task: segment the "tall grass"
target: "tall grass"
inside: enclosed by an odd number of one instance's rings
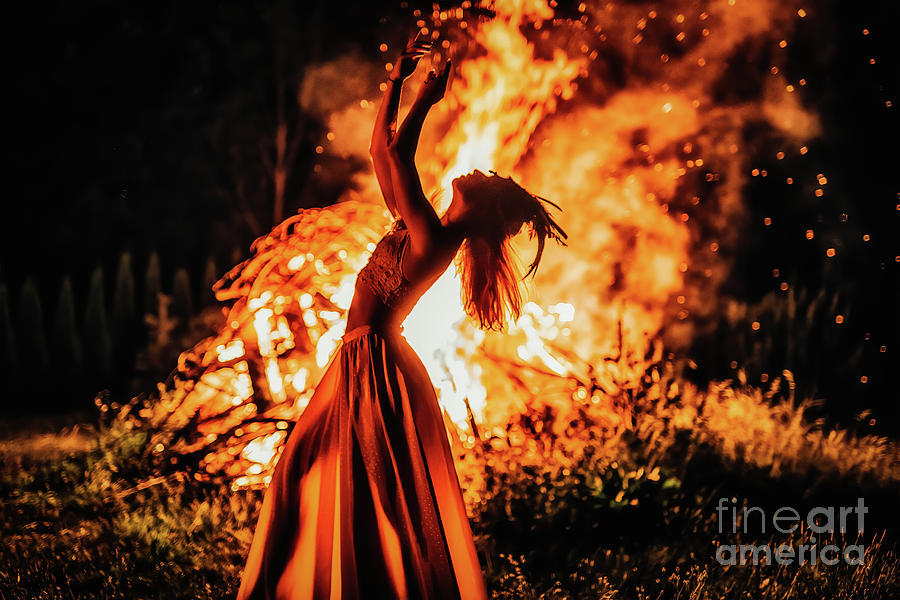
[[[701,388],[687,382],[673,369],[657,363],[627,376],[623,365],[608,395],[591,394],[590,381],[560,381],[560,389],[535,396],[504,427],[484,432],[480,443],[459,453],[457,466],[493,599],[677,598],[681,599],[898,598],[898,558],[895,552],[898,448],[896,441],[826,428],[805,416],[809,405],[792,398],[789,374],[764,391],[732,381]],[[22,434],[0,443],[0,520],[4,542],[0,550],[0,596],[15,598],[229,598],[235,594],[262,495],[257,490],[231,490],[228,484],[201,483],[185,472],[153,459],[156,440],[130,409],[107,410],[95,427],[56,434]],[[871,511],[861,538],[868,548],[866,565],[721,566],[714,558],[718,543],[802,543],[808,531],[777,539],[769,533],[719,534],[715,506],[718,497],[734,498],[740,506],[792,506],[801,511],[816,505],[847,505],[863,496]]]

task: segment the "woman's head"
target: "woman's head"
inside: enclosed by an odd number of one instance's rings
[[[548,213],[544,204],[559,207],[527,191],[510,178],[501,177],[492,171],[490,176],[478,170],[453,180],[453,198],[447,213],[448,219],[463,226],[466,234],[458,259],[458,270],[461,278],[463,302],[466,312],[478,321],[483,328],[500,330],[504,325],[508,314],[517,319],[521,308],[522,300],[520,288],[520,276],[509,239],[525,226],[531,236],[537,238],[537,253],[524,277],[533,274],[538,267],[547,237],[565,245],[566,234]]]

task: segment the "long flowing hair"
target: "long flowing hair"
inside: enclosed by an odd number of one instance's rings
[[[477,321],[482,329],[503,330],[509,317],[514,320],[519,317],[523,301],[521,281],[536,272],[548,237],[565,246],[566,234],[550,215],[544,204],[560,209],[556,204],[530,193],[510,178],[502,177],[492,170],[492,176],[473,191],[475,207],[474,228],[463,243],[457,258],[457,270],[460,276],[463,307],[468,315]],[[536,254],[525,275],[521,277],[511,238],[524,228],[538,241]]]

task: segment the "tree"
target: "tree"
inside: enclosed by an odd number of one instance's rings
[[[48,356],[42,310],[38,290],[33,280],[29,278],[25,282],[22,289],[17,317],[18,331],[18,353],[20,360],[20,373],[28,378],[45,378],[48,365]]]
[[[161,273],[158,253],[154,250],[149,257],[145,274],[144,298],[143,309],[144,314],[157,315],[159,308],[159,296],[162,291],[161,284]]]
[[[116,278],[113,302],[113,330],[116,335],[121,335],[126,332],[118,332],[116,328],[129,326],[135,318],[135,286],[132,270],[130,253],[126,252],[121,255]]]
[[[331,21],[324,19],[326,6],[318,2],[311,6],[286,0],[277,0],[260,9],[237,5],[221,9],[210,44],[206,49],[220,63],[229,65],[228,75],[238,74],[242,85],[229,88],[219,96],[213,122],[205,128],[212,148],[227,148],[230,162],[220,173],[219,181],[229,181],[218,193],[223,201],[232,204],[233,213],[240,215],[240,221],[255,236],[261,235],[267,227],[283,220],[291,198],[297,197],[314,162],[311,150],[323,132],[316,120],[319,116],[308,113],[300,104],[301,89],[307,65],[321,61],[322,41],[328,39]],[[231,33],[237,21],[251,35],[235,36]],[[216,46],[218,38],[228,38],[228,45]]]
[[[133,371],[137,341],[138,324],[136,320],[135,295],[135,286],[130,253],[124,252],[120,257],[115,283],[112,311],[112,319],[111,328],[114,372],[119,380]]]
[[[211,255],[207,260],[203,280],[203,287],[201,295],[201,306],[211,306],[215,304],[215,296],[212,289],[218,278],[218,271],[215,260]]]
[[[176,270],[174,277],[172,290],[173,302],[173,311],[179,322],[179,327],[183,330],[188,330],[190,325],[190,320],[193,315],[193,303],[191,290],[189,272],[183,267]]]
[[[17,348],[9,308],[9,296],[7,288],[4,284],[0,283],[0,375],[3,381],[12,381],[14,375],[17,371]]]
[[[92,274],[83,324],[82,338],[85,369],[92,385],[104,385],[108,384],[111,368],[111,344],[104,298],[103,274],[102,267],[97,266]]]
[[[53,319],[51,339],[50,363],[55,375],[59,377],[64,381],[74,384],[79,383],[82,375],[82,354],[81,343],[76,326],[74,299],[70,278],[66,276],[63,280]]]

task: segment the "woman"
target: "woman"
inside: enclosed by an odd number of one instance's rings
[[[289,437],[266,492],[238,595],[239,599],[405,598],[483,600],[487,595],[436,394],[423,364],[402,336],[400,325],[417,301],[459,254],[465,309],[485,328],[501,329],[507,314],[517,315],[520,306],[519,281],[507,241],[527,223],[538,240],[538,254],[528,274],[536,269],[546,237],[561,241],[565,235],[537,199],[510,180],[477,172],[453,180],[452,204],[440,219],[423,193],[413,159],[419,135],[428,110],[443,97],[450,71],[449,59],[438,73],[431,70],[401,127],[394,133],[402,81],[411,75],[431,43],[412,38],[394,68],[377,118],[370,149],[377,177],[389,210],[398,218],[393,229],[381,240],[359,275],[342,344]]]

